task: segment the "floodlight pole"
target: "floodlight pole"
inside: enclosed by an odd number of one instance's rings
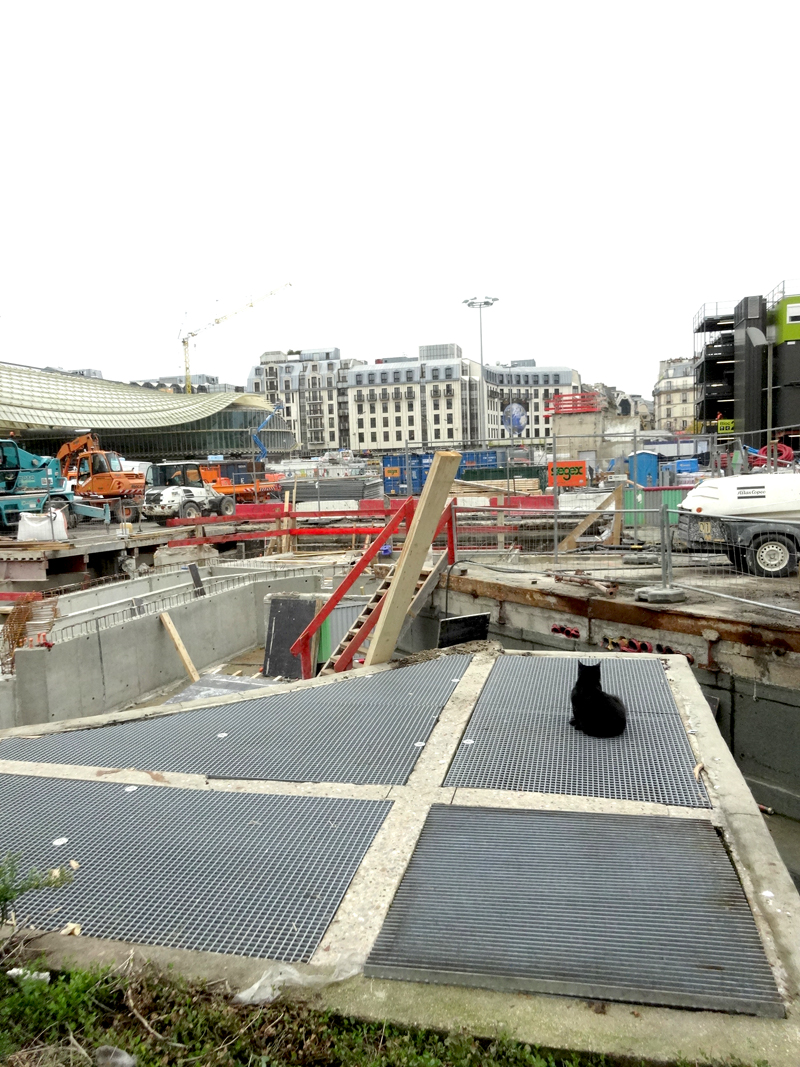
[[[500,299],[487,297],[480,298],[476,297],[466,299],[462,302],[471,308],[477,308],[479,313],[480,361],[479,402],[479,417],[478,422],[481,445],[486,446],[487,438],[485,388],[483,347],[482,338],[482,311],[484,307],[490,307]]]

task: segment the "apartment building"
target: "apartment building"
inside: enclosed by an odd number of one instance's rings
[[[348,370],[361,361],[341,359],[339,348],[285,351],[271,351],[261,354],[259,365],[252,368],[247,383],[247,391],[265,395],[269,403],[283,404],[282,417],[291,429],[301,451],[331,451],[356,447],[351,443],[348,401]]]
[[[581,379],[578,372],[566,366],[537,366],[534,359],[523,359],[500,365],[485,367],[484,371],[487,412],[487,432],[489,440],[502,440],[509,436],[503,421],[503,413],[510,404],[519,404],[527,414],[527,423],[521,435],[522,439],[539,439],[551,436],[551,415],[547,413],[553,396],[565,393],[578,393],[581,389]]]
[[[479,432],[478,419],[479,365],[460,357],[460,349],[457,345],[420,346],[420,358],[402,357],[378,360],[374,364],[354,367],[347,371],[349,402],[350,434],[353,449],[363,450],[395,450],[407,442],[416,446],[426,446],[430,443],[477,441]]]
[[[339,348],[264,352],[248,377],[247,391],[265,395],[269,403],[282,403],[283,417],[294,434],[301,450],[314,452],[349,448],[358,451],[394,451],[403,446],[423,447],[450,442],[456,445],[477,447],[481,440],[480,399],[480,364],[464,358],[458,344],[420,345],[418,357],[403,356],[366,361],[341,359]],[[503,412],[512,403],[521,405],[527,415],[521,437],[528,440],[550,437],[549,403],[554,395],[579,392],[582,384],[578,372],[566,366],[537,367],[534,360],[528,359],[484,368],[487,439],[498,441],[510,436],[503,422]]]
[[[694,422],[694,374],[693,361],[684,359],[672,359],[659,362],[659,377],[654,389],[654,429],[659,430],[682,431],[691,430]]]

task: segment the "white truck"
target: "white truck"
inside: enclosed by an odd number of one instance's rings
[[[726,552],[737,570],[749,572],[759,577],[785,577],[795,572],[800,551],[800,472],[786,470],[777,472],[754,471],[745,475],[705,479],[689,492],[679,507],[678,537],[694,552]]]
[[[214,514],[222,516],[234,516],[235,504],[232,498],[221,494],[203,480],[199,464],[194,461],[152,463],[148,473],[148,481],[141,510],[143,516],[164,526],[170,517],[197,518]]]

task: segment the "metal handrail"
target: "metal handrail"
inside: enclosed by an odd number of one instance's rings
[[[374,540],[324,606],[314,617],[291,647],[292,654],[300,657],[304,678],[311,678],[313,674],[313,666],[311,660],[311,639],[342,598],[355,583],[357,579],[383,546],[399,528],[403,522],[409,523],[414,511],[414,499],[409,497],[385,527],[377,533]]]
[[[197,590],[192,586],[185,590],[138,605],[133,604],[129,607],[71,624],[52,630],[48,636],[53,644],[62,643],[125,623],[156,614],[184,604],[194,602],[197,597]],[[255,583],[261,576],[257,574],[220,577],[215,583],[214,588],[207,589],[207,595],[211,596]]]

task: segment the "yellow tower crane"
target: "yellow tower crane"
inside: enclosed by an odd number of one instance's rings
[[[290,282],[285,284],[250,302],[233,312],[215,319],[194,331],[188,333],[181,338],[184,350],[185,382],[185,391],[188,395],[192,393],[190,366],[190,350],[189,346],[190,340],[209,327],[219,324],[247,309],[276,294],[286,287],[292,287]]]

